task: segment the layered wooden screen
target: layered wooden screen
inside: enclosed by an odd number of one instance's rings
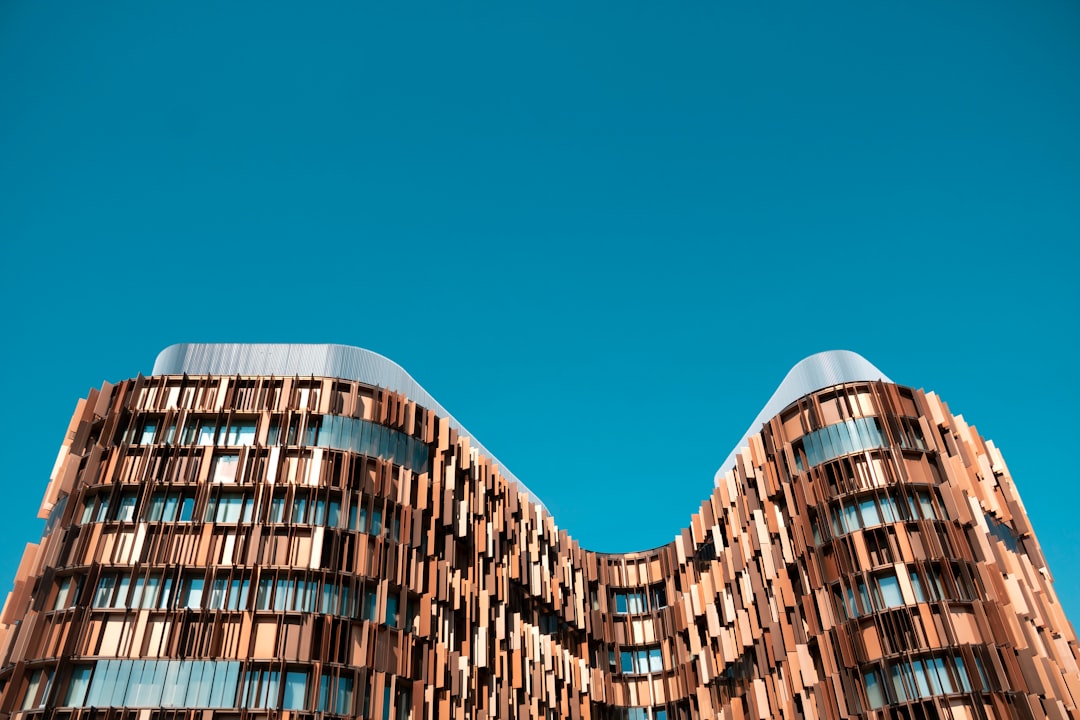
[[[764,426],[673,543],[654,550],[613,555],[584,550],[444,420],[396,393],[331,378],[171,377],[141,378],[103,387],[78,404],[43,502],[44,536],[28,546],[0,620],[0,716],[87,718],[335,717],[673,720],[687,718],[1061,718],[1077,716],[1077,639],[1056,598],[1048,569],[1000,453],[933,395],[885,383],[858,383],[827,388],[800,400]]]

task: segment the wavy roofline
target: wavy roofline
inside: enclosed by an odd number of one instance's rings
[[[186,375],[336,377],[385,388],[402,394],[411,400],[447,419],[457,432],[470,438],[472,445],[498,466],[503,475],[514,482],[537,504],[547,510],[542,501],[402,367],[385,356],[360,347],[336,344],[247,343],[177,343],[162,350],[155,360],[152,375]],[[832,350],[814,354],[800,361],[789,371],[738,443],[720,466],[713,479],[717,485],[733,468],[742,449],[748,447],[750,438],[760,432],[762,425],[798,399],[826,387],[843,383],[880,380],[892,383],[878,368],[857,353],[847,350]]]
[[[832,350],[816,353],[798,362],[786,375],[739,442],[720,466],[714,477],[714,484],[718,485],[728,472],[732,470],[742,449],[748,447],[750,438],[760,432],[762,426],[798,399],[830,386],[854,382],[875,381],[894,382],[879,369],[859,354],[849,350]]]

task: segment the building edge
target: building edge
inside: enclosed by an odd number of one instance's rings
[[[860,375],[877,371],[833,351],[789,374],[771,400],[779,408],[734,456],[737,460],[672,543],[650,550],[609,555],[581,549],[520,486],[428,410],[421,425],[416,400],[319,376],[163,374],[106,385],[79,403],[46,498],[50,516],[40,544],[29,547],[0,621],[0,714],[71,720],[125,720],[136,707],[147,720],[250,718],[345,716],[420,718],[463,716],[574,720],[676,720],[704,718],[1077,718],[1080,679],[1076,636],[1057,600],[1046,563],[1001,454],[933,394]],[[329,423],[339,417],[421,436],[432,452],[417,475],[393,458],[328,440],[282,440],[287,421]],[[147,677],[196,668],[224,686],[224,695],[202,696],[166,675],[166,693],[188,693],[173,710],[146,710]],[[382,532],[313,514],[315,498],[344,498],[343,507],[382,508]],[[172,579],[176,586],[166,605],[150,605],[126,591]],[[194,498],[195,516],[177,517],[171,494]],[[229,583],[251,580],[251,593],[234,608]],[[330,468],[335,458],[369,468],[360,478]],[[312,448],[325,460],[320,474],[301,469]],[[837,381],[788,401],[786,394],[823,379]],[[272,399],[261,391],[283,384],[286,390]],[[289,389],[322,388],[318,398]],[[303,639],[314,626],[322,643]],[[390,531],[391,512],[403,522]]]

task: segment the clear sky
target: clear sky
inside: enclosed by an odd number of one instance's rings
[[[74,404],[92,387],[150,371],[158,350],[180,341],[336,342],[372,348],[401,364],[546,502],[559,524],[590,549],[613,551],[653,547],[671,540],[711,490],[713,474],[790,367],[808,354],[837,347],[858,351],[898,382],[934,390],[1004,450],[1073,621],[1080,619],[1080,481],[1075,474],[1080,213],[1080,5],[1070,0],[879,3],[618,2],[282,4],[46,3],[0,2],[0,228],[4,403],[0,419],[0,481],[6,487],[0,584],[11,582],[23,544],[41,533],[36,511]]]

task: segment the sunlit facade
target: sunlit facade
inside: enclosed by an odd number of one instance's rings
[[[649,551],[608,554],[587,551],[559,529],[542,503],[400,367],[371,352],[337,345],[180,345],[162,352],[151,375],[105,385],[78,404],[43,500],[44,534],[27,549],[0,619],[0,717],[166,720],[301,717],[671,720],[695,718],[1077,718],[1078,643],[1052,588],[1050,574],[1001,454],[932,394],[895,384],[851,352],[824,353],[796,365],[716,476],[714,490],[671,543]],[[558,466],[558,443],[536,446]]]

